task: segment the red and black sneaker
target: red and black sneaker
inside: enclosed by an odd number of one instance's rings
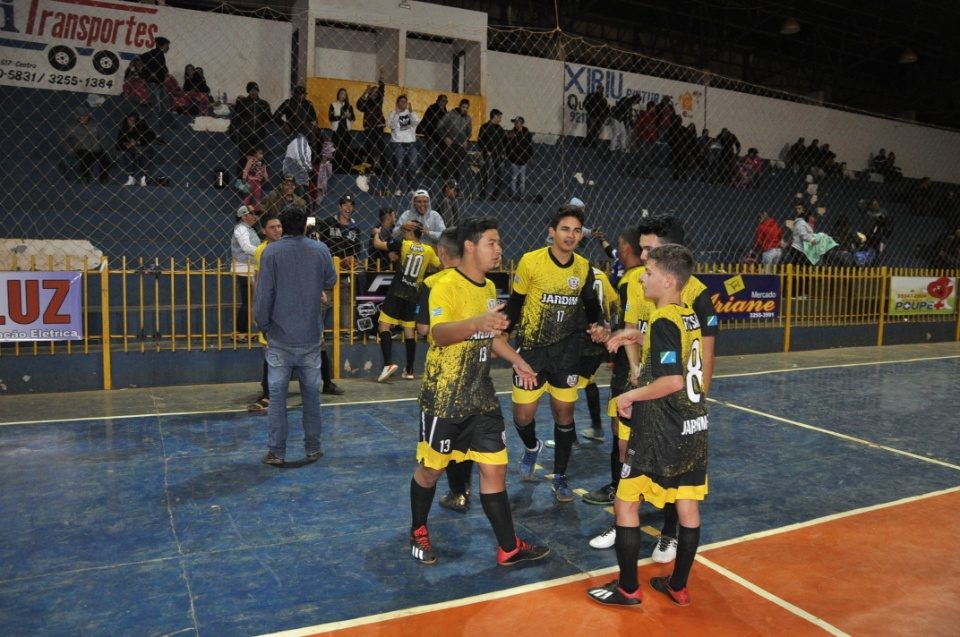
[[[410,537],[410,543],[412,555],[419,562],[430,565],[436,563],[437,559],[432,549],[428,531],[426,525],[422,526],[414,530]]]
[[[691,600],[687,586],[679,591],[672,589],[669,585],[669,577],[655,577],[650,579],[650,584],[653,589],[668,596],[674,604],[682,607],[691,605]]]
[[[588,589],[587,593],[593,600],[606,605],[621,605],[628,606],[641,604],[643,600],[643,596],[639,585],[636,591],[630,593],[619,587],[619,580],[614,580],[604,586],[592,588]]]
[[[500,566],[511,566],[520,562],[538,560],[544,557],[550,553],[550,549],[546,547],[540,547],[529,544],[517,537],[517,545],[515,549],[508,552],[498,547],[497,561]]]

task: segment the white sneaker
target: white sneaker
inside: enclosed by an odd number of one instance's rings
[[[139,185],[143,187],[147,186],[147,181],[145,176],[142,176],[140,180]]]
[[[399,189],[394,192],[394,196],[398,197],[402,196],[403,193]]]
[[[615,526],[611,526],[600,534],[589,541],[589,545],[593,548],[598,549],[607,549],[614,546],[616,537],[616,530]]]
[[[131,175],[132,176],[128,176],[128,178],[124,185],[125,186],[132,186],[136,185],[136,181],[134,177]]]
[[[395,364],[391,364],[384,367],[381,372],[378,378],[378,382],[382,382],[386,381],[389,377],[399,369],[399,366]]]
[[[664,564],[674,561],[676,557],[677,543],[676,539],[661,535],[652,553],[651,558],[653,562]]]

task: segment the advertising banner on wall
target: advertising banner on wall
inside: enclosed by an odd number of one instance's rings
[[[134,3],[97,0],[3,0],[0,4],[0,85],[4,85],[110,95],[121,94],[125,69],[131,60],[154,48],[157,37],[166,37],[172,43],[166,58],[169,73],[182,83],[182,70],[187,63],[204,67],[208,85],[215,97],[227,92],[230,101],[243,90],[247,81],[259,81],[264,99],[279,99],[286,94],[284,78],[289,79],[291,40],[291,26],[286,23]]]
[[[564,63],[564,108],[563,135],[582,136],[586,135],[586,113],[583,107],[584,100],[599,84],[603,86],[605,96],[611,108],[620,100],[633,98],[633,113],[644,110],[648,102],[660,102],[665,98],[674,105],[677,113],[683,120],[684,125],[693,122],[701,127],[703,120],[703,86],[630,73],[576,64]]]
[[[892,277],[888,314],[897,316],[920,315],[949,315],[957,312],[957,279],[942,277]]]
[[[707,287],[719,321],[763,319],[772,319],[780,316],[781,294],[780,277],[776,275],[756,275],[698,274],[697,278]]]
[[[11,341],[48,341],[79,340],[83,338],[82,311],[82,272],[0,272],[0,342]]]

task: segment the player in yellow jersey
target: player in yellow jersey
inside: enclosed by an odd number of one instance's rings
[[[254,254],[254,269],[255,273],[259,272],[259,267],[261,255],[268,244],[279,240],[282,236],[282,227],[278,215],[266,215],[260,222],[265,238],[258,246]],[[268,367],[264,357],[261,385],[262,395],[256,402],[246,407],[249,412],[266,412],[269,405],[270,395],[267,375]],[[262,332],[259,332],[259,342],[265,346],[267,342]],[[255,295],[255,283],[253,296]]]
[[[577,343],[585,325],[589,325],[589,331],[599,337],[607,333],[604,327],[598,325],[602,312],[594,287],[593,272],[587,259],[574,253],[582,237],[583,208],[564,204],[553,214],[549,230],[553,245],[524,254],[519,262],[506,312],[515,335],[517,349],[537,373],[536,387],[525,389],[515,379],[512,400],[515,427],[526,448],[520,463],[521,478],[526,481],[533,480],[538,455],[544,446],[535,433],[535,416],[540,396],[549,392],[554,425],[555,454],[552,487],[559,502],[571,502],[574,495],[567,483],[566,472],[576,435],[574,417],[580,357]]]
[[[421,411],[419,443],[417,449],[418,466],[410,485],[412,522],[410,540],[412,556],[423,564],[432,564],[437,561],[426,524],[440,475],[451,460],[475,460],[479,467],[481,505],[492,527],[498,543],[497,564],[504,566],[544,558],[550,549],[529,544],[516,536],[505,484],[507,457],[503,417],[490,374],[490,362],[493,354],[511,363],[519,385],[530,388],[536,383],[536,372],[499,335],[510,325],[498,302],[495,285],[485,275],[499,263],[502,254],[496,220],[491,217],[471,217],[461,221],[458,232],[461,260],[459,266],[434,285],[429,296],[430,334],[431,339],[419,399]]]
[[[649,332],[620,333],[609,340],[611,349],[630,340],[644,339],[643,363],[638,387],[620,395],[617,402],[619,415],[630,422],[630,438],[614,505],[616,517],[616,551],[620,577],[605,586],[588,589],[588,593],[596,602],[612,605],[637,605],[643,601],[636,570],[641,540],[639,509],[643,500],[662,508],[667,503],[675,503],[681,523],[675,567],[670,577],[653,577],[649,582],[656,591],[666,594],[675,605],[686,606],[690,604],[687,580],[699,545],[700,531],[699,501],[707,494],[707,440],[708,424],[700,324],[697,314],[682,302],[681,291],[690,279],[694,264],[691,252],[681,245],[669,244],[650,250],[642,280],[645,296],[657,305],[649,315]]]
[[[440,261],[432,247],[421,242],[422,226],[416,222],[411,222],[402,231],[403,240],[400,249],[400,256],[395,265],[395,272],[380,311],[379,324],[380,347],[384,360],[384,366],[377,382],[383,382],[399,368],[392,361],[392,341],[391,326],[398,325],[402,327],[405,340],[406,356],[406,366],[402,377],[409,380],[414,379],[414,363],[417,340],[415,330],[416,310],[419,287],[429,268],[440,269],[441,265]]]

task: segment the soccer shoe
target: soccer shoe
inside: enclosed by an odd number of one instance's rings
[[[147,186],[147,180],[145,176],[142,176],[139,183],[140,186],[143,187]]]
[[[466,512],[469,508],[469,501],[467,495],[463,493],[459,494],[449,492],[439,499],[439,506],[459,512]]]
[[[616,528],[612,525],[603,532],[589,541],[589,545],[593,548],[598,549],[607,549],[614,546],[616,538]]]
[[[324,385],[322,389],[322,394],[331,395],[344,395],[345,391],[340,387],[331,381],[330,383]]]
[[[652,553],[651,558],[653,562],[664,564],[674,561],[676,556],[677,544],[676,539],[661,535]]]
[[[272,452],[268,451],[262,459],[262,463],[274,466],[282,466],[285,464],[285,460],[274,455]]]
[[[520,562],[538,560],[549,554],[550,549],[546,547],[540,547],[529,544],[517,537],[517,546],[513,551],[507,552],[498,547],[497,561],[499,566],[511,566]]]
[[[604,430],[600,427],[593,427],[585,429],[580,434],[585,438],[592,440],[600,441],[600,442],[604,441]]]
[[[269,398],[262,397],[254,403],[246,407],[247,411],[254,412],[264,412],[268,410],[269,402]]]
[[[690,605],[691,601],[690,595],[687,586],[680,591],[676,591],[669,586],[669,577],[655,577],[650,579],[650,584],[653,589],[668,596],[674,604],[682,607]]]
[[[523,481],[530,481],[534,479],[536,467],[536,462],[539,454],[543,448],[543,443],[538,439],[536,448],[532,450],[526,449],[520,461],[520,476]]]
[[[135,186],[137,182],[136,182],[135,178],[131,175],[129,175],[127,180],[124,184],[124,186]]]
[[[422,563],[430,565],[436,563],[437,559],[432,549],[428,531],[426,526],[422,525],[411,534],[410,541],[411,551],[413,558]]]
[[[596,602],[607,605],[621,605],[625,606],[638,605],[642,603],[643,599],[641,588],[632,593],[628,593],[619,587],[619,581],[615,580],[602,587],[597,587],[588,589],[587,594]]]
[[[615,498],[617,487],[611,483],[597,490],[585,493],[582,497],[583,501],[589,504],[598,505],[608,505],[613,504]]]
[[[548,439],[543,442],[543,446],[547,448],[551,448],[551,449],[556,447],[556,441],[552,439]],[[580,450],[580,445],[579,440],[575,439],[572,444],[572,450]]]
[[[377,380],[377,382],[381,383],[385,381],[400,368],[395,364],[389,364],[391,365],[384,366]]]
[[[322,447],[316,451],[307,455],[306,460],[307,463],[313,463],[318,461],[324,454]]]
[[[415,378],[415,374],[411,371],[404,371],[402,375],[402,378],[406,380],[414,380]]]
[[[569,488],[565,475],[554,475],[552,482],[552,488],[556,495],[556,499],[560,502],[571,502],[573,499],[573,491]]]

